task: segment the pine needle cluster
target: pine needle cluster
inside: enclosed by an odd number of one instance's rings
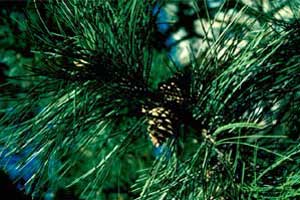
[[[180,65],[164,51],[157,49],[157,24],[160,11],[170,2],[166,1],[112,0],[95,0],[91,1],[73,0],[64,1],[50,0],[42,3],[34,0],[28,7],[27,35],[31,38],[32,50],[38,61],[27,67],[28,75],[17,78],[31,82],[30,87],[26,87],[13,96],[11,91],[6,93],[4,99],[14,101],[13,112],[5,113],[0,119],[0,144],[2,148],[1,156],[18,155],[22,157],[16,167],[28,175],[15,176],[16,181],[24,181],[24,190],[37,199],[49,195],[49,191],[70,190],[80,199],[272,199],[296,199],[300,197],[299,172],[300,159],[299,155],[300,71],[300,25],[299,16],[300,4],[297,0],[287,1],[254,1],[253,5],[244,1],[222,1],[217,9],[212,10],[206,1],[190,1],[199,21],[201,31],[196,35],[201,41],[201,47],[189,48],[189,62]]]

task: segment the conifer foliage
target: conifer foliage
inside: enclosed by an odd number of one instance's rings
[[[10,78],[14,84],[19,81],[31,82],[16,93],[7,91],[0,100],[14,102],[13,111],[2,114],[0,120],[0,133],[1,157],[8,158],[13,155],[21,157],[14,165],[21,173],[14,176],[15,182],[24,185],[20,189],[35,198],[44,198],[62,193],[81,199],[284,199],[300,199],[300,153],[299,148],[300,78],[300,21],[299,17],[300,4],[299,0],[283,1],[221,1],[215,2],[202,0],[189,2],[125,0],[51,0],[40,2],[34,0],[28,4],[27,33],[36,61],[27,67],[27,75]],[[185,10],[185,14],[197,21],[198,26],[182,40],[175,41],[173,48],[183,42],[199,40],[198,46],[188,44],[188,62],[177,62],[167,49],[157,48],[157,40],[165,37],[158,36],[159,16],[171,5],[182,6],[186,3],[192,14]],[[178,23],[171,23],[176,17],[162,23],[168,24],[170,33],[178,29]]]

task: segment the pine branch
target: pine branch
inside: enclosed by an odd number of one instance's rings
[[[30,170],[31,176],[26,179],[25,190],[33,196],[47,195],[46,186],[58,192],[61,188],[72,188],[79,197],[85,199],[115,198],[103,193],[121,188],[124,197],[142,199],[238,199],[271,197],[275,199],[297,198],[299,194],[299,152],[298,135],[293,135],[293,131],[298,133],[299,95],[299,17],[296,12],[288,19],[282,19],[275,14],[284,8],[296,11],[297,1],[287,4],[272,4],[270,9],[257,16],[258,11],[264,11],[263,5],[258,3],[251,7],[239,2],[233,5],[226,1],[216,13],[212,14],[207,6],[194,2],[205,15],[195,14],[192,19],[199,18],[203,36],[202,41],[204,51],[191,52],[191,64],[177,67],[171,60],[163,64],[154,48],[153,39],[159,10],[153,13],[156,1],[108,1],[50,0],[46,3],[33,2],[28,18],[28,32],[35,44],[34,53],[41,58],[40,63],[29,67],[34,76],[32,87],[22,90],[13,113],[6,113],[0,120],[0,144],[5,150],[3,156],[23,155],[17,165],[22,172],[34,163],[36,167]],[[168,66],[169,75],[160,75],[163,79],[155,77],[155,70],[162,65]],[[155,157],[151,155],[152,145],[159,153]],[[25,177],[21,174],[14,178],[20,180]],[[14,99],[8,91],[6,99]],[[132,190],[123,190],[131,186]]]

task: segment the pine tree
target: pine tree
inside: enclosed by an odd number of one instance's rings
[[[178,30],[181,23],[162,22],[159,18],[166,8],[170,1],[106,0],[83,1],[79,0],[49,0],[45,2],[29,2],[26,29],[35,61],[27,69],[26,75],[11,78],[11,82],[4,85],[22,82],[31,83],[16,92],[7,87],[0,100],[11,102],[13,106],[12,112],[4,113],[0,119],[1,157],[8,159],[13,155],[19,156],[15,166],[21,173],[13,177],[17,183],[24,182],[23,190],[35,198],[121,199],[296,199],[300,197],[299,172],[299,109],[300,40],[299,1],[249,1],[219,1],[216,8],[211,1],[178,2],[179,9],[192,8],[192,12],[179,17],[198,20],[200,27],[185,38],[201,40],[199,45],[191,45],[184,62],[178,62],[177,57],[166,51],[178,47],[181,41],[176,41],[165,50],[157,41]],[[159,23],[167,25],[168,31],[158,32]],[[188,31],[192,26],[185,24]]]

